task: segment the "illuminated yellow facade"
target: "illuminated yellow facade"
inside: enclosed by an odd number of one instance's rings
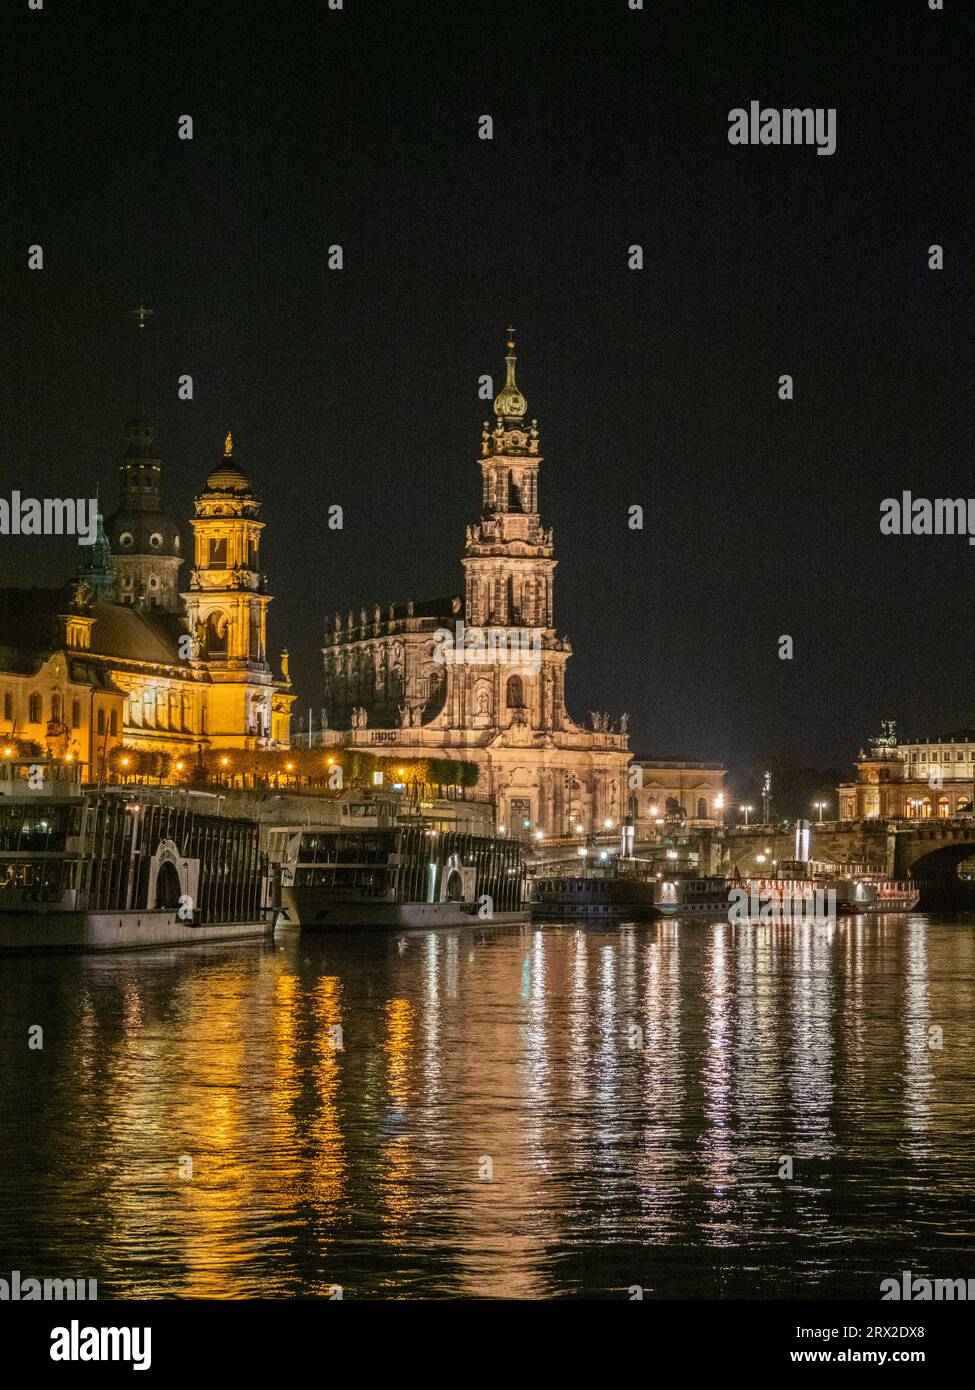
[[[162,508],[159,470],[151,429],[144,421],[133,421],[126,429],[130,444],[123,467],[122,506],[107,525],[125,552],[116,559],[102,526],[77,580],[62,590],[0,589],[0,738],[31,740],[55,755],[79,761],[91,777],[103,776],[109,753],[118,744],[181,755],[209,746],[248,748],[288,747],[290,740],[291,685],[286,653],[282,653],[280,677],[272,673],[266,650],[267,579],[260,569],[260,501],[234,460],[230,436],[194,507],[195,561],[187,591],[180,594],[174,578],[180,568],[178,537]]]
[[[265,746],[269,740],[287,744],[292,696],[285,693],[285,678],[276,682],[267,663],[266,641],[267,608],[271,600],[260,564],[260,544],[264,523],[258,520],[260,506],[251,484],[234,460],[232,438],[228,433],[222,461],[211,473],[202,494],[196,499],[194,519],[195,562],[188,591],[183,594],[188,628],[193,640],[192,667],[209,685],[209,736],[215,744],[246,747]]]

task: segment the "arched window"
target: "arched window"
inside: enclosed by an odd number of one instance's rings
[[[525,707],[524,688],[521,676],[514,675],[508,678],[506,689],[506,701],[508,709],[520,709]]]
[[[60,695],[54,694],[51,698],[51,721],[60,724],[62,721],[62,700]]]
[[[110,723],[109,727],[111,735],[117,735],[117,730],[118,722],[116,709],[112,709],[110,713]]]
[[[703,819],[707,818],[707,803],[705,798],[702,797],[697,799],[697,808],[696,815],[698,819]]]
[[[42,708],[41,695],[35,692],[30,695],[29,702],[28,718],[30,723],[40,723],[42,715]]]
[[[11,692],[7,691],[3,697],[3,719],[12,721],[13,717],[13,697]]]
[[[428,698],[432,700],[437,698],[440,690],[440,680],[438,672],[431,672],[428,677]]]
[[[98,734],[101,735],[105,733],[105,713],[103,708],[98,708],[97,715],[96,729]]]
[[[225,614],[217,612],[211,612],[208,616],[206,626],[206,652],[209,657],[222,657],[227,655],[229,623]]]
[[[948,796],[941,796],[938,802],[938,818],[950,818],[950,802]]]

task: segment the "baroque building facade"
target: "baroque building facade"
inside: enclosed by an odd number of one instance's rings
[[[566,708],[565,673],[573,648],[555,627],[553,585],[556,563],[552,531],[542,525],[539,503],[540,434],[517,382],[514,343],[509,337],[505,384],[494,399],[494,426],[485,421],[481,439],[481,506],[479,519],[466,529],[463,594],[423,603],[411,602],[335,615],[324,645],[325,740],[370,747],[393,757],[439,756],[475,762],[480,772],[478,791],[495,802],[499,826],[518,836],[568,834],[581,826],[590,832],[618,822],[627,810],[626,769],[630,759],[625,715],[615,729],[605,715],[593,714],[590,729],[575,723]]]
[[[677,820],[701,827],[716,827],[723,824],[727,810],[726,771],[725,764],[704,760],[653,759],[635,756],[627,779],[630,789],[630,807],[637,842],[657,833],[662,824]]]
[[[933,738],[901,743],[895,738],[893,724],[886,724],[884,735],[870,741],[869,751],[860,750],[856,764],[857,780],[838,786],[839,818],[844,821],[879,819],[947,819],[972,816],[975,799],[975,730],[967,729]]]
[[[260,567],[260,503],[248,478],[235,462],[229,434],[221,458],[194,504],[195,554],[187,591],[180,593],[179,576],[183,562],[180,529],[164,508],[161,464],[151,424],[140,417],[128,423],[120,481],[120,507],[99,530],[75,580],[61,589],[0,589],[0,735],[39,743],[54,756],[79,761],[90,778],[103,777],[109,753],[118,744],[185,755],[207,746],[251,748],[289,746],[292,694],[286,653],[282,653],[280,677],[272,673],[266,650],[267,579]]]

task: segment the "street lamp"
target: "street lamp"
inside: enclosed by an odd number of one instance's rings
[[[823,811],[828,808],[829,803],[822,801],[817,801],[813,803],[814,808],[818,809],[819,814],[818,817],[818,823],[823,823]]]
[[[746,829],[748,826],[748,818],[749,814],[754,808],[750,805],[741,805],[740,810],[745,814],[745,822],[744,822]]]

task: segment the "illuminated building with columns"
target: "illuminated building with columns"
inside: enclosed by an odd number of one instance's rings
[[[869,753],[861,749],[856,763],[857,777],[854,782],[841,784],[838,789],[840,819],[848,821],[871,819],[947,819],[972,816],[975,793],[975,730],[969,729],[933,738],[901,743],[893,737],[893,725],[888,725],[884,736],[871,740]]]

